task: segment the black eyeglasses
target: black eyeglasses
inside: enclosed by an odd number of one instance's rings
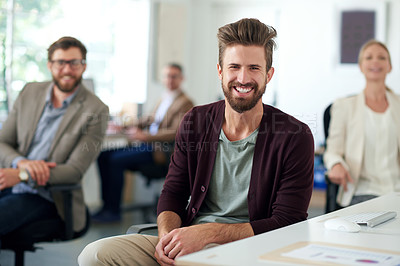
[[[64,68],[68,63],[70,67],[70,68],[75,70],[80,68],[82,65],[86,64],[86,60],[84,59],[79,59],[65,60],[59,59],[61,60],[52,60],[50,61],[56,69],[60,69]]]

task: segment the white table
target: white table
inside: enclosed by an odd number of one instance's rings
[[[295,261],[283,263],[273,259],[260,259],[260,256],[278,249],[284,248],[296,243],[304,241],[309,242],[321,242],[336,245],[344,245],[357,247],[363,249],[377,249],[384,250],[395,253],[400,253],[400,193],[392,193],[375,199],[374,199],[305,221],[269,232],[245,239],[190,254],[177,259],[177,265],[303,265]],[[397,217],[385,223],[372,228],[362,226],[362,230],[358,233],[348,233],[328,230],[324,228],[324,221],[331,218],[349,215],[362,212],[368,212],[383,211],[386,210],[397,211]]]

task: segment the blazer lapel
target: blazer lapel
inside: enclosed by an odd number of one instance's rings
[[[30,130],[25,130],[27,133],[26,137],[26,141],[24,142],[25,146],[22,148],[23,154],[27,154],[31,144],[34,136],[36,132],[36,129],[44,109],[46,101],[46,96],[48,92],[52,87],[52,84],[51,86],[47,86],[47,88],[40,90],[40,92],[38,96],[37,94],[37,99],[39,99],[37,105],[38,108],[29,108],[34,111],[32,119],[27,119],[23,120],[27,123],[28,123],[26,128]],[[33,102],[32,102],[32,104],[37,104]]]
[[[349,165],[351,177],[354,179],[355,183],[348,183],[348,188],[347,192],[344,191],[342,186],[340,186],[339,191],[337,197],[338,202],[344,206],[347,206],[350,202],[355,190],[359,177],[361,171],[364,149],[364,111],[365,107],[364,92],[359,93],[350,104],[353,104],[350,113],[351,118],[346,128],[348,136],[346,144],[346,150],[350,152],[346,159],[347,164]]]
[[[353,135],[352,141],[346,144],[351,146],[353,151],[354,157],[355,162],[357,162],[357,166],[354,175],[358,177],[360,173],[363,158],[364,148],[365,135],[364,130],[364,115],[365,103],[364,94],[363,92],[357,95],[355,104],[353,120],[350,124],[349,134]]]
[[[391,110],[391,115],[393,119],[396,129],[397,139],[398,149],[400,152],[400,99],[395,94],[394,96],[392,92],[387,92],[386,96],[387,95],[389,103]]]
[[[181,91],[175,98],[171,104],[168,108],[161,122],[160,123],[159,128],[164,128],[168,127],[168,122],[170,122],[171,117],[175,117],[173,116],[177,115],[175,114],[181,110],[178,109],[182,107],[182,103],[181,98],[183,94]],[[156,110],[155,108],[154,115],[161,102],[161,100],[157,105]],[[156,115],[152,116],[155,117],[155,116]]]
[[[84,100],[86,96],[86,89],[81,85],[80,84],[79,92],[70,104],[60,124],[55,136],[49,152],[49,157],[50,159],[52,155],[57,144],[62,136],[68,131],[67,129],[69,125],[74,119],[77,115],[83,115],[79,112],[82,107]]]
[[[178,111],[177,109],[181,107],[181,103],[180,98],[181,98],[183,94],[182,92],[178,94],[173,101],[169,107],[166,113],[165,117],[168,117],[168,115],[176,113]]]

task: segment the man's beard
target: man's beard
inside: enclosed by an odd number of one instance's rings
[[[249,83],[243,84],[233,81],[232,81],[228,83],[228,87],[227,89],[224,85],[223,81],[222,79],[221,83],[223,90],[225,96],[229,104],[232,108],[234,110],[239,113],[243,113],[250,110],[255,107],[258,102],[262,97],[265,92],[266,88],[266,82],[262,89],[259,89],[259,87],[257,83]],[[250,99],[241,98],[241,97],[238,98],[233,96],[233,91],[235,86],[243,86],[252,87],[254,96]]]
[[[62,86],[59,81],[59,79],[56,79],[53,75],[53,80],[55,84],[61,92],[67,93],[71,92],[78,86],[82,79],[82,76],[80,76],[72,86]]]

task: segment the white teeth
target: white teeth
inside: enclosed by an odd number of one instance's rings
[[[241,93],[247,93],[253,89],[250,88],[236,87],[236,90]]]
[[[375,67],[371,68],[370,67],[370,71],[372,71],[377,72],[381,70],[381,68]]]

